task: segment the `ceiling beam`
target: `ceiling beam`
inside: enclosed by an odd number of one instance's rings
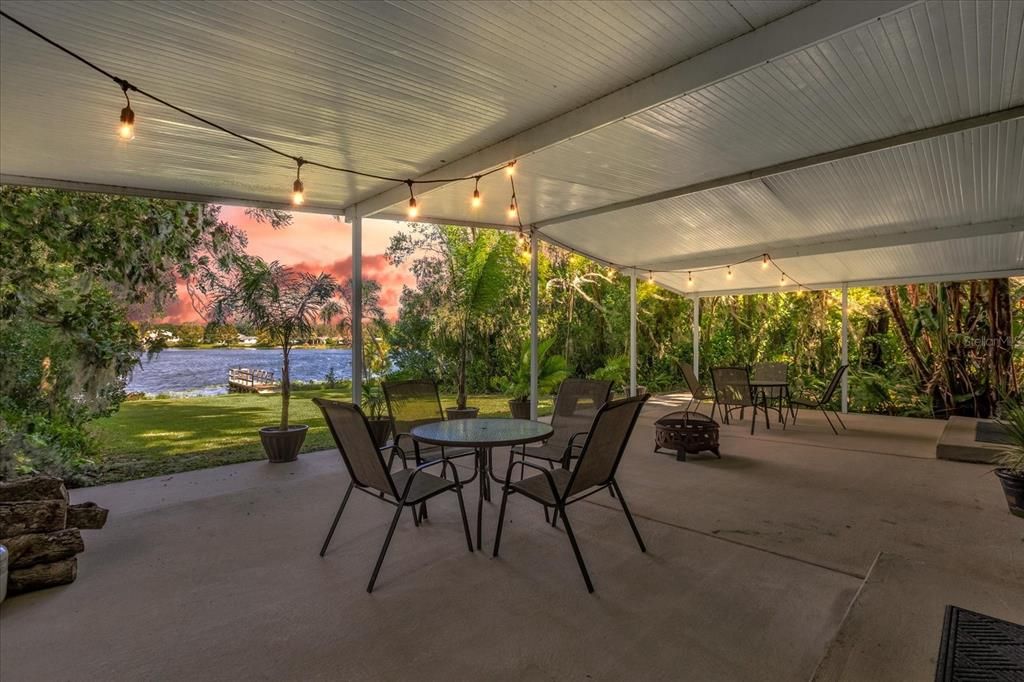
[[[822,0],[629,85],[416,178],[420,180],[471,176],[526,156],[726,79],[917,3],[920,0],[862,0],[856,3],[837,0]],[[373,215],[407,198],[408,190],[404,183],[346,206],[346,217],[356,211],[363,216]],[[418,189],[418,193],[426,194],[450,183],[439,183]]]
[[[655,283],[667,290],[688,298],[701,297],[745,295],[769,293],[784,293],[811,290],[834,290],[841,289],[843,285],[860,287],[891,286],[937,282],[950,282],[995,279],[1024,276],[1024,267],[1006,269],[972,272],[931,273],[890,278],[850,279],[844,282],[840,281],[805,283],[802,287],[797,285],[775,286],[766,286],[732,289],[721,289],[705,291],[695,290],[685,290],[659,281],[655,277]]]
[[[255,199],[211,194],[171,191],[128,186],[99,184],[51,178],[45,178],[5,174],[0,174],[0,185],[6,185],[58,189],[79,192],[141,197],[143,198],[230,205],[251,208],[258,208],[294,211],[295,207],[289,201],[263,201]],[[312,205],[308,203],[303,205],[302,212],[339,216],[343,213],[341,206]]]
[[[836,150],[775,164],[757,169],[721,177],[572,213],[536,222],[539,229],[550,226],[652,203],[721,188],[742,183],[893,148],[1024,117],[1024,104],[994,112],[867,142]]]
[[[817,242],[793,241],[781,245],[763,244],[724,250],[675,259],[635,264],[642,270],[683,272],[730,265],[767,253],[774,260],[778,260],[892,247],[1018,232],[1024,232],[1024,215],[1011,218],[981,223],[969,223],[952,226],[936,227],[878,234],[868,230],[860,230],[855,234],[845,233],[842,238],[822,240]]]

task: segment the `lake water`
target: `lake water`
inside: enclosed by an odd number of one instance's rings
[[[127,387],[128,392],[140,392],[149,395],[163,394],[178,395],[213,395],[227,392],[227,375],[230,367],[273,370],[275,379],[280,379],[281,349],[171,349],[163,350],[150,361],[143,357],[141,364],[135,369]],[[321,381],[332,366],[338,379],[351,379],[351,351],[347,349],[322,350],[294,349],[289,356],[292,381]]]

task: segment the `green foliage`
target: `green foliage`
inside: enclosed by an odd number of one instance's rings
[[[69,477],[89,460],[94,448],[84,431],[86,422],[114,411],[124,397],[123,385],[142,352],[159,350],[159,345],[147,347],[139,328],[130,321],[133,314],[156,310],[176,295],[178,278],[184,281],[189,292],[202,297],[219,275],[233,266],[245,247],[245,235],[219,218],[219,209],[196,204],[2,186],[0,192],[0,337],[0,414],[4,431],[0,465],[5,471],[35,469]]]
[[[561,382],[570,375],[565,358],[556,354],[550,354],[555,339],[547,339],[539,342],[537,351],[538,359],[538,395],[549,395],[555,392]],[[514,375],[506,388],[506,392],[515,400],[529,400],[530,388],[530,344],[528,339],[523,345],[518,364]]]
[[[612,391],[623,392],[629,384],[629,373],[630,367],[628,355],[617,355],[607,358],[603,366],[591,373],[590,378],[599,380],[612,381]]]
[[[998,420],[1005,428],[1012,442],[1004,449],[999,464],[1019,476],[1024,476],[1024,405],[1014,400],[1007,400],[1003,406],[1003,414]]]

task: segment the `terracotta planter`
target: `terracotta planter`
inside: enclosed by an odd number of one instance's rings
[[[453,407],[446,409],[447,420],[464,419],[473,419],[478,416],[479,408],[473,407],[468,407],[464,409],[460,409]]]
[[[1003,490],[1010,512],[1015,515],[1024,518],[1024,475],[1014,473],[1007,469],[1001,468],[994,471],[1000,480]]]
[[[508,403],[511,415],[514,419],[530,419],[530,400],[509,400]]]
[[[369,417],[368,422],[377,447],[382,447],[387,443],[392,429],[392,423],[389,417]]]
[[[291,462],[296,460],[307,433],[308,425],[291,425],[285,432],[278,427],[265,427],[260,429],[261,440],[269,461],[273,463]]]

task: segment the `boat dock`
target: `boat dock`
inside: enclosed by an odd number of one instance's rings
[[[280,384],[274,377],[274,372],[270,370],[243,368],[230,368],[228,372],[228,386],[229,392],[245,392],[263,394],[274,393],[280,390]]]

